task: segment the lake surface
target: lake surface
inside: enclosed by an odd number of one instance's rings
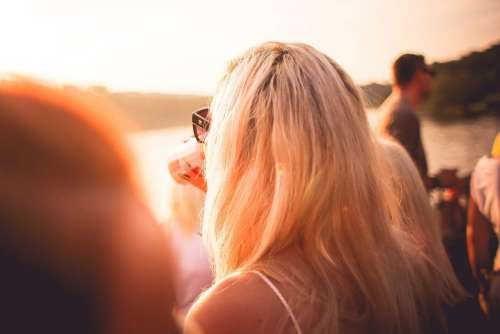
[[[489,116],[469,120],[465,120],[449,123],[436,122],[429,118],[422,118],[422,134],[423,142],[427,157],[429,168],[429,172],[433,174],[444,168],[457,168],[461,175],[469,174],[473,169],[478,159],[489,152],[496,134],[500,131],[500,118]],[[376,124],[378,116],[377,112],[368,112],[370,122],[372,125]]]
[[[435,173],[443,168],[458,168],[461,175],[470,173],[478,159],[489,152],[495,135],[500,131],[500,118],[486,116],[481,118],[451,123],[439,123],[427,118],[422,119],[422,128],[424,145],[427,155],[430,174]],[[182,140],[190,136],[192,131],[190,127],[177,127],[160,130],[155,130],[136,133],[130,135],[130,142],[135,153],[139,172],[143,179],[145,190],[157,219],[162,221],[167,217],[169,212],[167,204],[169,176],[167,169],[167,157]],[[375,112],[369,112],[368,116],[371,124],[376,124],[378,116]]]

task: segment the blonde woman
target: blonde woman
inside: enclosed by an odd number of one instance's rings
[[[472,298],[467,298],[465,291],[456,277],[443,245],[437,217],[433,213],[424,184],[416,166],[407,152],[401,145],[392,140],[380,139],[380,143],[384,150],[390,166],[393,188],[399,199],[399,204],[402,215],[402,228],[409,233],[417,247],[418,252],[417,257],[423,260],[419,263],[424,267],[423,271],[428,271],[430,275],[434,276],[434,281],[437,287],[436,291],[442,294],[440,298],[447,311],[448,325],[450,332],[467,332],[478,331],[482,319],[479,306]]]
[[[433,260],[428,263],[433,264],[437,270],[442,271],[443,279],[438,282],[445,282],[459,290],[460,286],[453,272],[441,240],[441,233],[439,229],[439,225],[430,205],[427,193],[414,163],[409,155],[403,147],[394,141],[386,139],[380,139],[380,143],[384,150],[391,169],[391,180],[393,184],[393,188],[398,196],[404,229],[410,233],[414,239],[417,245],[421,246],[422,254]]]
[[[187,327],[196,322],[207,334],[214,333],[421,333],[427,331],[433,322],[441,319],[441,286],[433,284],[433,276],[421,270],[414,259],[417,247],[401,228],[396,234],[393,229],[401,225],[396,197],[393,193],[384,159],[377,142],[370,130],[360,96],[351,79],[333,60],[310,46],[299,44],[266,43],[248,51],[231,63],[214,97],[211,107],[211,126],[205,141],[207,192],[204,215],[204,233],[213,256],[216,283],[193,307],[188,315]]]

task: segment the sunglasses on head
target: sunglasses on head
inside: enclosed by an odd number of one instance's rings
[[[209,108],[205,107],[197,110],[192,113],[192,122],[193,132],[196,139],[199,143],[204,143],[209,130],[210,125],[209,114]]]

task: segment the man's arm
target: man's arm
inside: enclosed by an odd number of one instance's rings
[[[472,271],[476,278],[481,281],[481,269],[490,267],[489,245],[490,223],[479,210],[472,197],[470,197],[469,204],[467,226],[467,245],[469,261]]]

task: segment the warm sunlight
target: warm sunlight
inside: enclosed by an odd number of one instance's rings
[[[158,334],[378,333],[407,334],[436,333],[500,333],[500,59],[500,0],[3,0],[0,11],[0,333],[103,334],[135,333]]]
[[[20,0],[4,2],[0,7],[0,39],[2,43],[0,62],[0,71],[21,73],[61,82],[68,82],[86,85],[103,84],[114,90],[130,90],[193,93],[212,93],[226,60],[252,45],[267,40],[300,41],[314,45],[334,58],[360,83],[389,80],[389,65],[397,55],[404,51],[412,51],[426,54],[430,61],[455,57],[473,49],[482,49],[499,39],[500,2],[493,0],[429,0],[415,1],[387,0],[381,1],[347,0],[333,1],[277,0],[235,1],[227,0],[199,1],[112,0],[106,1]]]

